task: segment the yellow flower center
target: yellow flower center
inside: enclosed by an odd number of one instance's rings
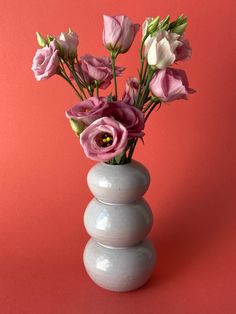
[[[106,147],[111,146],[113,142],[113,138],[110,134],[106,133],[102,133],[98,135],[95,140],[98,145],[98,146],[102,147]]]

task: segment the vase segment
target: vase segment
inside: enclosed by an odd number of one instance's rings
[[[88,185],[92,193],[95,197],[101,201],[108,203],[117,204],[125,204],[130,203],[136,201],[142,197],[147,190],[150,182],[150,176],[148,171],[140,162],[133,161],[127,164],[121,165],[110,165],[103,163],[99,163],[92,167],[88,174],[87,179]]]
[[[115,204],[115,205],[103,203],[94,198],[87,206],[84,216],[84,224],[87,231],[91,237],[102,244],[117,247],[123,247],[137,244],[145,238],[151,229],[153,219],[151,210],[148,204],[143,198],[136,202],[125,204]]]
[[[84,256],[84,264],[87,272],[92,280],[101,287],[109,290],[122,292],[134,290],[144,285],[151,275],[156,259],[156,253],[151,241],[147,240],[142,241],[140,244],[130,247],[124,248],[112,248],[103,246],[91,238],[85,247]]]

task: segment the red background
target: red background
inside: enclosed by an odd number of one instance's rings
[[[0,8],[1,111],[0,120],[0,314],[63,314],[170,313],[225,313],[235,313],[236,267],[235,160],[235,51],[235,4],[233,0],[216,1],[176,0],[155,1],[145,0],[108,1],[74,0],[60,2],[56,0],[26,1],[1,1]],[[154,242],[158,252],[158,263],[152,278],[146,286],[131,293],[114,293],[103,290],[94,285],[86,274],[82,264],[83,249],[88,238],[82,223],[83,212],[91,196],[86,184],[86,175],[93,162],[87,160],[64,115],[65,110],[76,102],[76,97],[71,89],[59,78],[55,77],[46,82],[36,82],[30,67],[37,46],[34,32],[57,34],[71,26],[80,36],[79,55],[89,52],[95,55],[107,54],[101,42],[103,13],[114,15],[125,14],[137,22],[142,22],[146,16],[171,14],[172,18],[181,13],[189,15],[189,25],[186,34],[191,41],[193,52],[192,60],[178,65],[187,71],[191,86],[198,91],[187,101],[179,101],[162,107],[160,111],[152,116],[146,129],[145,146],[139,145],[135,156],[149,168],[152,176],[152,183],[146,197],[152,207],[155,221],[150,237]],[[141,38],[140,32],[131,50],[119,58],[118,64],[128,67],[124,76],[135,75],[138,61],[137,49]],[[120,91],[124,85],[124,80],[119,79]]]

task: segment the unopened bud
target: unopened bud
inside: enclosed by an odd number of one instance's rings
[[[41,48],[45,47],[47,42],[46,41],[43,37],[39,32],[36,32],[37,41],[40,47],[43,47]]]
[[[160,19],[160,17],[158,16],[152,20],[151,21],[148,25],[147,29],[147,33],[150,34],[152,34],[157,31],[159,25]]]
[[[85,125],[81,122],[77,120],[71,119],[69,121],[72,129],[76,134],[78,136],[82,133],[85,128]]]
[[[177,34],[182,35],[184,32],[187,26],[187,22],[185,23],[184,23],[173,28],[171,31]]]

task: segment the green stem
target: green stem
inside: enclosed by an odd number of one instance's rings
[[[97,97],[99,97],[99,82],[95,80],[96,92]]]
[[[64,58],[63,60],[69,70],[72,74],[77,85],[85,98],[86,98],[86,94],[85,94],[82,86],[80,82],[74,67],[73,61],[70,65]]]
[[[132,159],[132,157],[136,146],[139,138],[137,138],[139,137],[135,138],[131,144],[127,160],[129,163]],[[158,106],[157,111],[160,109],[161,105],[160,101],[159,103],[154,103],[154,104],[149,111],[146,117],[145,118],[145,122],[146,122],[152,111],[153,111],[157,104],[159,104],[159,108]],[[150,101],[149,105],[148,103],[149,109],[150,107],[153,102],[154,101]]]
[[[143,75],[143,84],[147,83],[146,82],[147,76],[146,78],[148,68],[149,66],[147,62],[146,63]]]
[[[115,65],[115,61],[118,54],[117,52],[111,52],[112,64],[112,70],[114,81],[114,99],[116,102],[117,98],[117,82],[116,78]]]
[[[141,111],[144,104],[149,93],[149,84],[152,78],[152,77],[156,70],[150,67],[149,66],[149,70],[146,84],[142,95],[139,103],[138,104],[138,109],[139,107]]]
[[[65,73],[62,72],[64,71],[61,71],[57,74],[60,76],[65,79],[74,90],[79,98],[82,100],[83,100],[83,97],[81,95],[72,83],[68,77]]]
[[[143,111],[144,113],[150,108],[154,101],[151,99],[149,103],[147,105]]]
[[[140,94],[142,86],[144,81],[143,78],[144,78],[143,73],[143,69],[145,58],[144,56],[143,58],[143,50],[144,44],[149,35],[150,34],[146,34],[143,39],[141,43],[140,50],[139,49],[140,58],[140,62],[139,79],[139,85],[137,94],[136,99],[136,103],[137,105]]]
[[[127,157],[128,162],[131,162],[133,153],[134,153],[134,150],[136,146],[138,139],[138,137],[134,139],[132,143],[129,151],[128,158]]]
[[[155,103],[154,104],[150,109],[145,118],[145,124],[147,120],[150,115],[156,106],[159,104],[159,108],[158,106],[157,111],[161,108],[161,103],[159,102]]]

